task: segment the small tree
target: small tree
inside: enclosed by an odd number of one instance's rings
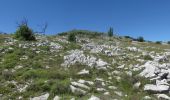
[[[169,44],[170,44],[170,41],[166,42]]]
[[[36,39],[32,30],[28,27],[27,20],[22,21],[19,25],[18,23],[18,28],[15,33],[15,38],[17,38],[21,40],[31,41],[32,40],[36,40]]]
[[[113,36],[113,28],[111,26],[108,32],[108,36],[111,37]]]
[[[136,39],[138,40],[136,41],[143,42],[145,41],[143,37],[141,36]]]
[[[72,42],[76,42],[76,37],[74,33],[70,33],[68,36],[68,41]]]

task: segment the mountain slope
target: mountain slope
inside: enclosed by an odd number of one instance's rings
[[[67,40],[67,34],[62,36],[48,36],[36,35],[37,41],[32,42],[28,41],[19,41],[12,38],[12,35],[0,35],[0,97],[4,100],[13,99],[30,100],[58,100],[59,98],[62,100],[89,100],[132,100],[155,99],[153,100],[164,98],[170,99],[170,97],[168,97],[170,76],[170,46],[151,43],[142,43],[128,40],[124,38],[112,37],[110,38],[104,35],[100,35],[95,37],[87,35],[77,35],[77,43],[72,43]]]

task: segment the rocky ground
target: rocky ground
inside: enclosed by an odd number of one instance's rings
[[[109,38],[105,36],[99,36],[94,38],[86,36],[77,36],[77,43],[71,43],[67,41],[67,36],[45,36],[37,35],[37,41],[31,42],[24,41],[20,41],[13,39],[11,35],[0,35],[0,96],[1,100],[170,100],[170,84],[170,45],[164,44],[165,45],[144,42],[144,43],[137,42],[122,38],[117,38],[115,37]]]

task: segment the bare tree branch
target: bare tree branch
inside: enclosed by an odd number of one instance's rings
[[[36,33],[40,33],[45,34],[46,31],[48,27],[48,23],[46,21],[46,23],[42,25],[38,25],[39,28],[40,26],[40,31]]]
[[[19,27],[23,25],[29,26],[28,25],[28,21],[25,17],[21,20],[23,21],[17,22],[16,21],[17,27]]]

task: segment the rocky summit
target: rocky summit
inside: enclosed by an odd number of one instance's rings
[[[13,35],[5,34],[0,34],[0,100],[170,100],[170,45],[166,44],[158,44],[151,42],[138,42],[127,38],[116,36],[110,37],[103,35],[91,36],[90,34],[86,35],[81,34],[76,36],[76,42],[70,42],[67,35],[57,35],[49,36],[36,34],[36,41],[25,41],[14,39]]]

